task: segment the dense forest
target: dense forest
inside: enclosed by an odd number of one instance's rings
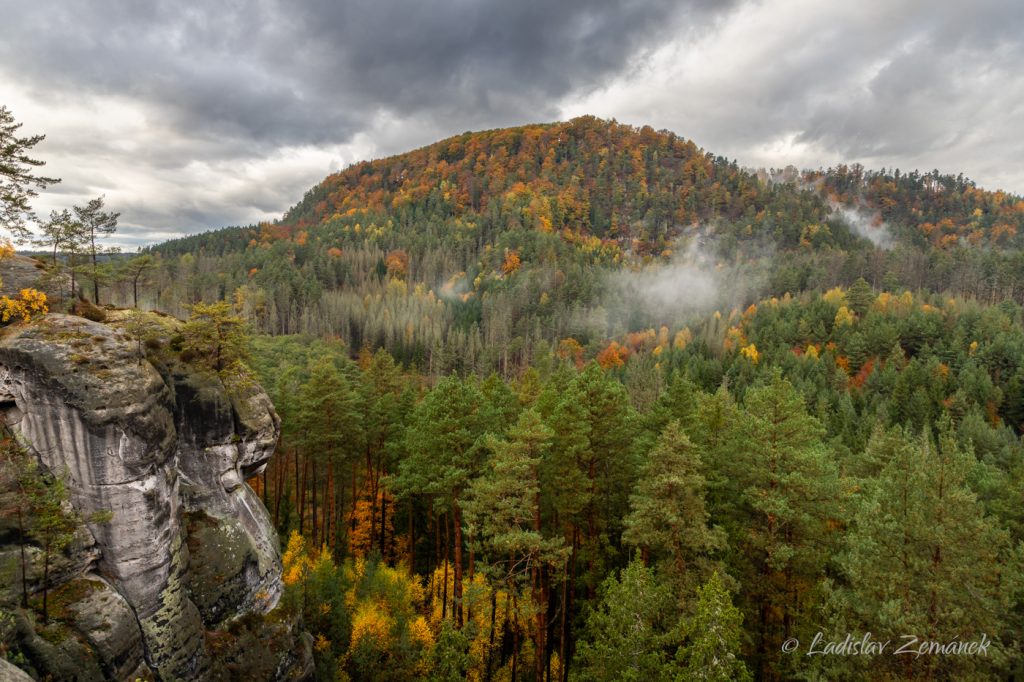
[[[673,134],[590,119],[460,135],[407,154],[355,165],[325,179],[276,223],[225,229],[166,242],[131,258],[112,256],[101,284],[92,259],[94,304],[135,305],[212,322],[207,340],[222,375],[244,360],[271,396],[282,420],[282,437],[270,466],[249,483],[262,498],[284,542],[284,609],[299,613],[314,642],[319,680],[544,680],[1019,679],[1024,601],[1024,199],[948,175],[841,167],[815,171],[748,171]],[[889,642],[884,655],[809,655],[847,637]]]
[[[931,173],[869,172],[855,166],[801,174],[794,171],[751,173],[672,134],[585,118],[566,123],[465,134],[401,156],[355,165],[323,181],[277,223],[217,231],[167,242],[149,250],[160,268],[146,273],[145,303],[182,316],[187,304],[210,299],[231,299],[258,333],[339,336],[351,349],[384,347],[398,360],[432,373],[497,370],[509,378],[570,336],[589,348],[617,335],[676,322],[657,306],[645,305],[651,278],[621,275],[660,270],[671,284],[679,267],[712,275],[714,287],[685,310],[744,307],[763,298],[848,286],[862,276],[876,289],[944,292],[990,303],[1011,299],[1024,304],[1024,260],[1019,249],[1024,228],[1024,204],[1020,197],[978,189],[968,180]],[[118,301],[132,302],[130,287],[126,283]]]

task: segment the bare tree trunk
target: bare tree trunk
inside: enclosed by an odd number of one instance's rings
[[[302,478],[299,489],[298,496],[299,528],[300,535],[304,533],[305,507],[306,482],[308,466],[309,465],[308,458],[303,458],[302,471]]]
[[[493,653],[495,638],[496,610],[497,594],[497,590],[491,589],[491,607],[490,626],[489,639],[485,678],[486,682],[491,682],[492,676]]]
[[[312,544],[315,549],[319,549],[320,545],[318,542],[318,520],[317,497],[317,464],[314,460],[311,467],[312,471],[312,484],[310,488],[312,509],[311,511],[312,539]]]
[[[445,518],[445,536],[444,559],[443,591],[442,612],[442,619],[447,618],[447,602],[448,592],[447,590],[449,558],[449,532],[450,524],[448,515],[446,513]]]
[[[454,554],[455,552],[453,600],[455,608],[456,620],[456,627],[461,628],[463,624],[462,584],[463,568],[462,545],[461,510],[457,500],[453,505],[454,542],[455,540]]]
[[[22,510],[20,504],[17,508],[17,515],[19,535],[19,544],[21,567],[22,606],[22,608],[28,608],[28,602],[27,579],[26,571],[25,534]]]

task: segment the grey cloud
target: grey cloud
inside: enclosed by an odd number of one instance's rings
[[[122,135],[116,129],[98,136],[85,119],[69,135],[50,135],[39,153],[63,159],[56,199],[80,198],[115,187],[124,224],[167,231],[205,229],[280,214],[334,165],[323,153],[275,170],[271,162],[281,150],[313,145],[347,163],[360,153],[393,154],[465,130],[552,120],[574,101],[595,101],[610,82],[635,82],[633,102],[622,98],[587,112],[678,131],[711,151],[740,159],[785,138],[803,144],[809,157],[777,160],[815,166],[842,161],[980,174],[1024,191],[1024,178],[1012,169],[1024,150],[1018,131],[1024,96],[1024,3],[1008,0],[938,3],[921,0],[865,0],[853,5],[741,0],[616,0],[612,1],[460,0],[425,2],[386,0],[260,0],[123,2],[94,0],[76,2],[0,0],[0,85],[15,84],[43,109],[69,110],[92,98],[100,102],[94,117],[108,117],[124,101],[142,112],[144,124]],[[675,80],[657,72],[654,54],[673,45],[687,65]],[[758,11],[758,22],[741,33],[729,32]]]
[[[202,199],[190,198],[189,175],[197,162],[232,174],[231,164],[255,163],[286,147],[342,145],[376,130],[371,147],[381,153],[396,153],[465,130],[555,119],[558,101],[568,94],[593,88],[622,70],[638,53],[702,26],[733,3],[708,0],[617,0],[612,2],[472,0],[448,2],[398,2],[391,0],[226,1],[172,0],[138,3],[103,0],[23,2],[0,0],[0,80],[16,84],[38,103],[55,110],[73,107],[90,98],[104,103],[95,115],[108,116],[120,100],[144,109],[148,128],[123,141],[97,137],[83,120],[80,135],[49,136],[47,150],[70,161],[61,192],[81,196],[107,183],[77,170],[76,158],[88,160],[88,168],[128,166],[149,169],[163,191],[176,192],[177,208],[161,216],[166,197],[119,206],[129,222],[186,230],[240,221],[271,208],[279,215],[328,170],[295,178],[270,190],[252,182],[220,193],[221,207],[204,186]],[[381,122],[386,121],[390,139],[379,139]]]
[[[427,112],[475,125],[550,117],[557,98],[618,71],[634,51],[668,38],[680,8],[693,7],[692,17],[706,17],[716,3],[684,5],[666,0],[608,2],[507,2],[503,0],[440,3],[312,0],[308,2],[7,3],[0,45],[0,71],[26,76],[48,88],[63,87],[103,94],[126,94],[157,105],[174,127],[205,138],[241,138],[258,145],[338,143],[349,139],[383,109],[408,117]]]
[[[813,166],[859,161],[872,168],[883,167],[965,173],[987,186],[1023,192],[1024,179],[1015,160],[1024,154],[1019,122],[1024,104],[1024,38],[1024,3],[1008,0],[936,3],[917,0],[863,0],[854,7],[848,4],[744,3],[721,31],[686,55],[677,73],[680,92],[647,95],[643,85],[635,89],[644,101],[639,107],[605,99],[605,116],[626,110],[631,123],[651,122],[691,137],[711,151],[738,158],[743,163]]]

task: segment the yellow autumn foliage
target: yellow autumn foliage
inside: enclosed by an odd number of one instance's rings
[[[426,648],[432,648],[435,642],[435,637],[425,617],[419,616],[409,623],[409,631],[411,639]]]
[[[854,322],[854,314],[844,305],[838,309],[834,319],[834,324],[836,327],[848,325],[852,325]]]
[[[283,569],[282,580],[286,586],[300,584],[312,569],[313,565],[309,555],[305,538],[296,531],[292,531],[287,546],[282,558]]]
[[[760,354],[755,345],[752,343],[741,348],[740,351],[741,355],[750,359],[753,363],[757,364],[760,358]]]
[[[0,323],[5,323],[14,318],[20,318],[26,323],[39,316],[44,315],[48,312],[47,297],[44,293],[32,288],[20,290],[20,298],[12,299],[7,296],[0,296]]]
[[[357,606],[352,621],[351,649],[363,642],[371,643],[377,648],[383,650],[390,646],[391,632],[394,622],[390,615],[376,603],[371,601],[360,601]]]
[[[841,287],[836,287],[827,291],[822,295],[822,299],[827,302],[836,305],[841,305],[845,303],[845,293]]]
[[[688,344],[692,341],[693,335],[689,328],[687,327],[677,332],[672,343],[677,350],[684,350]]]

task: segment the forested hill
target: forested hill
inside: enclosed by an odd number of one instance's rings
[[[284,554],[284,605],[313,636],[317,679],[620,680],[787,680],[1020,679],[1024,622],[1024,324],[1023,201],[955,177],[860,169],[746,171],[673,135],[585,118],[567,123],[467,134],[404,155],[357,165],[326,179],[278,223],[209,233],[154,247],[139,304],[185,315],[230,367],[246,357],[282,416],[277,456],[250,482],[288,542]],[[891,642],[885,655],[807,655],[863,639]],[[162,342],[137,336],[140,353],[190,354],[185,335]],[[913,657],[892,652],[909,638],[946,648]],[[992,654],[959,655],[959,646],[989,642]],[[240,318],[261,333],[246,345]]]
[[[1024,299],[1024,199],[980,189],[960,176],[863,170],[858,165],[819,171],[747,171],[672,133],[585,117],[566,122],[463,134],[402,155],[356,164],[322,181],[276,224],[220,230],[164,243],[151,249],[163,260],[153,302],[175,314],[179,303],[233,297],[258,330],[273,333],[305,332],[339,336],[354,347],[383,345],[403,360],[425,363],[435,347],[454,343],[460,358],[500,346],[524,361],[536,346],[571,336],[584,344],[631,330],[672,323],[656,305],[653,312],[608,273],[697,263],[720,274],[730,284],[698,302],[743,307],[766,296],[828,289],[863,277],[876,288],[943,291],[982,300]]]

